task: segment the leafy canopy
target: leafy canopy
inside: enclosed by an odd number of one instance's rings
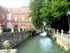
[[[50,24],[54,21],[61,18],[61,16],[62,16],[67,13],[68,9],[69,2],[66,0],[54,0],[48,1],[50,0],[45,0],[45,2],[43,2],[43,8],[39,10],[43,13],[42,16],[45,16],[46,20],[50,20],[46,22],[48,23],[46,24]]]
[[[32,19],[32,21],[33,25],[37,28],[42,28],[43,25],[42,20],[43,20],[41,16],[42,14],[40,11],[40,9],[44,6],[42,4],[43,0],[31,0],[30,5],[30,11],[29,15]]]
[[[43,24],[43,21],[45,21],[48,26],[52,24],[51,23],[55,21],[55,20],[59,20],[63,15],[67,14],[67,12],[69,9],[68,5],[69,6],[70,5],[70,1],[69,3],[67,0],[31,0],[29,7],[30,5],[30,11],[29,15],[32,19],[32,21],[33,25],[37,28],[42,28]]]

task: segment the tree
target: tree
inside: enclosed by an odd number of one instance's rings
[[[42,13],[41,14],[40,9],[43,7],[42,2],[45,0],[31,0],[29,7],[30,7],[30,11],[29,15],[32,19],[31,18],[33,25],[37,28],[42,28],[43,24],[43,23],[42,20],[43,22],[43,17],[41,17]]]
[[[30,17],[32,17],[32,22],[36,28],[42,28],[43,25],[43,21],[46,21],[47,26],[50,26],[53,25],[53,23],[56,21],[57,22],[57,21],[60,21],[61,18],[63,18],[63,19],[67,19],[65,18],[66,17],[67,12],[70,8],[69,6],[70,6],[70,3],[69,0],[31,0],[31,2],[30,2],[30,14],[29,15],[30,15]],[[63,22],[61,23],[61,25],[64,23],[65,24],[64,20],[63,20]],[[63,17],[64,17],[64,18]],[[66,20],[65,20],[66,21]]]
[[[41,15],[46,18],[47,22],[47,25],[51,25],[53,21],[54,22],[56,20],[60,20],[61,17],[65,15],[66,15],[67,12],[69,8],[68,9],[69,2],[66,0],[52,0],[48,1],[50,0],[45,0],[45,2],[43,2],[43,9],[42,7],[40,11],[44,14]],[[48,20],[49,20],[49,21],[48,22]]]

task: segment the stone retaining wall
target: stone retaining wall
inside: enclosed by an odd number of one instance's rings
[[[66,37],[65,37],[58,35],[56,38],[56,42],[62,47],[66,50],[68,50],[68,48],[70,48],[69,46],[70,46],[69,43],[70,45],[70,42],[68,38]]]
[[[66,50],[68,50],[70,47],[70,34],[64,34],[62,29],[60,34],[57,29],[57,32],[53,34],[53,37],[57,38],[56,39],[56,41],[58,44],[59,45],[65,49]]]
[[[13,46],[17,45],[18,44],[29,37],[30,37],[31,33],[28,31],[24,31],[26,32],[8,32],[0,34],[0,48],[3,48],[3,44],[5,40],[10,40],[12,42]]]

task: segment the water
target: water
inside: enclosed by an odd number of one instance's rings
[[[14,48],[18,49],[18,53],[62,53],[60,49],[58,48],[56,44],[52,42],[50,38],[46,37],[34,36],[36,37],[29,38],[21,43],[15,47]]]

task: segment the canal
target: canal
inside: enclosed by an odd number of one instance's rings
[[[16,48],[17,49],[17,53],[62,53],[60,49],[59,49],[55,43],[53,43],[51,39],[47,37],[34,36],[34,37],[29,38],[26,40],[22,42],[18,45],[13,48]]]

